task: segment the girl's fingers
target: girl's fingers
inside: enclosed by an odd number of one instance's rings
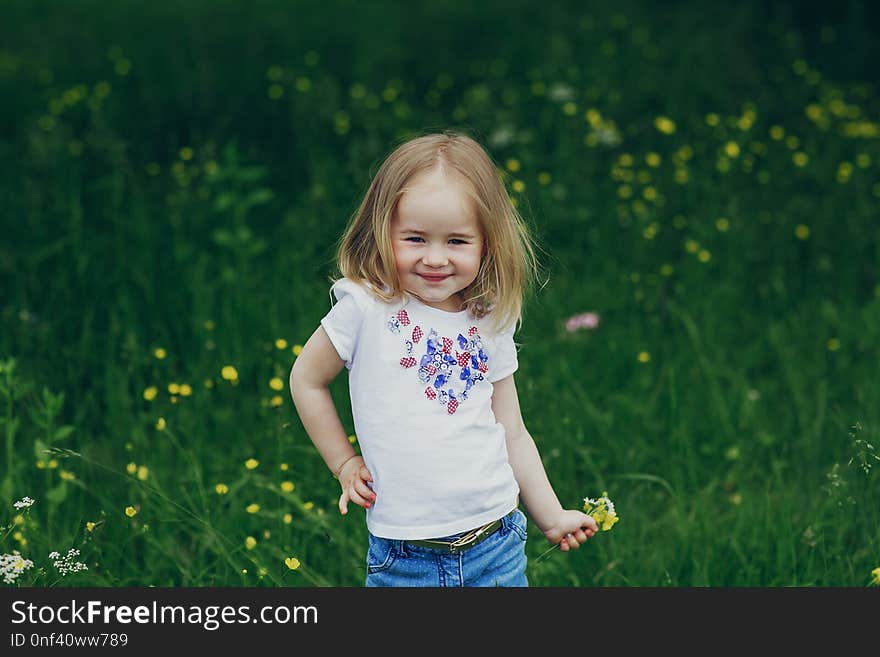
[[[340,496],[339,501],[339,509],[341,514],[343,515],[347,514],[347,507],[348,497],[347,492],[343,491]]]
[[[347,491],[348,495],[352,502],[368,509],[371,505],[371,501],[360,494],[353,484]]]
[[[563,551],[567,551],[569,549],[575,549],[579,548],[580,544],[579,540],[571,533],[567,533],[563,538],[560,546]],[[585,536],[583,540],[586,540]]]
[[[356,480],[354,484],[355,489],[358,494],[367,501],[371,502],[375,500],[375,494],[363,480]]]

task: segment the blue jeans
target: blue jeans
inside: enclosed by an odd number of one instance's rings
[[[451,554],[446,550],[412,545],[404,540],[388,539],[375,536],[368,532],[369,544],[366,560],[366,587],[448,587],[481,586],[527,587],[525,546],[527,537],[527,519],[523,512],[516,508],[514,513],[502,518],[502,527],[480,543],[458,554]],[[441,540],[453,540],[467,532],[437,538]]]

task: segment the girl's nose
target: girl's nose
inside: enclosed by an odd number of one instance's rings
[[[448,262],[448,258],[445,251],[442,247],[433,246],[428,248],[423,258],[423,262],[426,266],[435,267],[440,267],[445,266]]]

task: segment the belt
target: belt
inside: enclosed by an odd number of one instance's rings
[[[477,545],[488,538],[503,526],[503,518],[491,522],[478,528],[469,531],[453,541],[431,540],[406,540],[405,542],[409,545],[432,548],[446,551],[451,554],[455,554],[463,552]],[[504,517],[510,517],[517,511],[515,509],[509,513]]]

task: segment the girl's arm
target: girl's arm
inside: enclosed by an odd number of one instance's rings
[[[330,470],[344,488],[340,501],[340,513],[347,513],[347,499],[367,508],[374,496],[365,483],[373,479],[349,441],[337,412],[328,387],[344,366],[344,362],[339,356],[323,327],[319,326],[303,347],[291,370],[290,377],[290,390],[292,398],[304,428]]]
[[[580,511],[563,509],[549,481],[535,443],[523,423],[513,374],[493,384],[492,406],[495,417],[505,428],[508,459],[520,489],[520,498],[529,513],[550,543],[560,543],[563,550],[578,547],[597,531],[595,519]]]

